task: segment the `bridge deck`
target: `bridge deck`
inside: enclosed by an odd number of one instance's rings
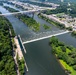
[[[32,13],[44,10],[47,10],[45,9],[40,9],[38,10],[32,10],[24,11],[14,12],[2,14],[0,14],[0,16],[9,15],[13,15],[21,13],[26,13],[24,14],[28,13]]]

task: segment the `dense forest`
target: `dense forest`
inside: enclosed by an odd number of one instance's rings
[[[76,48],[75,48],[71,46],[66,45],[62,42],[57,39],[57,38],[53,36],[50,40],[50,45],[52,48],[52,53],[55,54],[57,58],[58,58],[60,62],[63,66],[67,72],[68,74],[72,75],[76,75]]]
[[[16,75],[16,71],[15,71],[15,63],[14,63],[14,59],[13,59],[13,52],[12,51],[13,50],[11,39],[12,36],[15,36],[15,33],[14,33],[12,25],[9,23],[9,21],[4,17],[3,16],[0,16],[0,75]],[[12,36],[10,35],[10,28],[12,33],[11,34],[12,34]],[[13,33],[13,34],[12,34]]]

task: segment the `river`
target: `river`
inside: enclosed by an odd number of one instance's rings
[[[62,69],[62,68],[60,64],[58,62],[56,58],[51,52],[51,47],[49,45],[49,40],[51,39],[47,38],[49,39],[42,40],[35,42],[27,44],[24,45],[26,49],[27,53],[25,54],[24,52],[24,55],[28,68],[29,71],[25,74],[27,75],[68,75],[64,73],[66,72]],[[31,30],[26,26],[28,25],[26,25],[22,22],[16,18],[14,17],[16,16],[10,15],[8,16],[6,16],[8,20],[12,23],[14,29],[17,35],[19,34],[21,37],[23,41],[27,38],[28,40],[28,38],[36,35],[36,33]],[[73,37],[72,37],[70,33],[66,34],[63,35],[57,36],[59,39],[60,40],[65,42],[65,43],[69,45],[74,45],[72,46],[76,47],[76,39]],[[43,20],[37,17],[37,15],[35,15],[34,18],[38,22],[42,25],[44,23],[46,23],[48,25],[50,25],[50,24]],[[2,7],[0,7],[0,11],[3,13],[8,13],[8,11]],[[57,30],[55,31],[60,30],[54,26],[51,25],[52,26],[52,30]],[[43,28],[41,31],[43,32]]]

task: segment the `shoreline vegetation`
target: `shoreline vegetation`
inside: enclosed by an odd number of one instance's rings
[[[12,53],[13,48],[11,38],[12,37],[16,36],[15,35],[14,31],[12,26],[9,22],[4,16],[0,16],[0,75],[7,75],[5,74],[10,75],[16,75],[16,71],[15,64],[13,56],[13,51]],[[10,32],[11,32],[11,33],[10,34]]]
[[[45,30],[50,29],[51,29],[51,26],[49,26],[45,24],[44,23],[43,27]]]
[[[76,31],[73,31],[71,35],[75,37],[76,39]]]
[[[20,75],[24,75],[25,74],[25,61],[24,61],[24,57],[22,56],[22,58],[20,59],[20,56],[17,51],[17,53],[16,59],[18,64],[19,73]],[[21,52],[22,53],[22,52]],[[23,55],[23,54],[22,55]]]
[[[40,14],[42,13],[39,13],[38,16],[51,24],[52,24],[60,28],[61,29],[66,29],[72,33],[70,34],[76,38],[76,32],[75,30],[74,32],[72,27],[65,27],[65,25],[59,23],[50,19],[49,19],[44,16]]]
[[[40,30],[40,24],[38,23],[32,18],[24,14],[17,14],[15,15],[16,17],[17,18],[23,22],[31,29],[36,32]],[[14,9],[7,6],[4,6],[5,9],[11,12],[18,12],[18,11]]]
[[[24,73],[25,67],[25,63],[22,52],[21,53],[21,49],[19,49],[19,45],[20,46],[16,40],[15,35],[16,37],[16,35],[13,28],[11,23],[10,23],[8,19],[7,20],[4,16],[0,16],[0,39],[1,37],[0,44],[0,75],[7,75],[5,74],[12,75],[16,75],[21,74],[19,75],[24,75],[25,71]],[[18,56],[18,58],[18,59],[15,58]],[[19,68],[19,72],[18,69],[17,68]],[[17,52],[18,54],[17,56]],[[17,51],[18,50],[20,51]]]
[[[25,73],[25,62],[23,57],[20,61],[19,59],[19,57],[17,60],[18,62],[20,75],[24,75]]]
[[[62,42],[57,39],[57,38],[53,36],[50,40],[50,45],[52,48],[52,53],[55,54],[56,57],[59,61],[62,66],[65,70],[65,72],[69,75],[69,74],[72,75],[76,75],[76,48],[75,48],[71,46],[66,45]]]
[[[18,36],[15,36],[12,41],[13,41],[14,52],[16,53],[14,53],[15,57],[16,63],[18,70],[17,72],[19,72],[16,74],[23,75],[25,74],[25,61],[22,51],[18,38]]]
[[[41,13],[38,14],[39,18],[40,18],[44,19],[46,22],[50,22],[49,23],[54,25],[60,28],[61,29],[65,29],[65,25],[59,23],[50,19],[46,18],[45,16],[41,15]]]
[[[38,32],[40,29],[40,24],[38,23],[32,18],[24,14],[20,14],[16,15],[16,17],[26,24],[29,28],[36,32]]]
[[[26,24],[27,24],[27,26],[31,29],[36,32],[40,30],[40,24],[38,23],[32,18],[28,16],[23,14],[18,14],[20,15],[15,15],[16,17]],[[43,19],[51,24],[52,24],[60,28],[61,29],[66,29],[73,32],[70,34],[75,37],[76,37],[76,31],[73,31],[72,27],[68,27],[66,28],[64,24],[60,24],[60,23],[53,20],[49,19],[46,17],[42,15],[41,14],[40,12],[38,15],[38,17]],[[4,8],[5,8],[11,12],[18,12],[18,10],[16,10],[7,6],[4,6]],[[48,29],[52,28],[51,27],[47,25],[44,24],[43,27],[45,30]],[[29,22],[28,23],[28,21],[29,21]]]
[[[6,73],[3,69],[7,70],[7,74],[10,70],[10,74],[13,75],[13,74],[16,75],[15,66],[15,62],[14,64],[12,56],[12,51],[9,50],[12,49],[10,50],[14,49],[10,46],[12,46],[11,38],[9,37],[15,37],[15,34],[12,26],[9,22],[8,20],[1,16],[0,17],[0,29],[1,27],[0,32],[0,36],[1,34],[0,38],[3,40],[0,40],[1,41],[0,44],[1,49],[3,49],[3,51],[0,51],[0,55],[3,57],[0,57],[0,74],[4,74]],[[75,75],[76,73],[76,50],[75,52],[76,48],[73,48],[75,47],[65,45],[64,43],[59,41],[56,37],[52,37],[50,41],[50,45],[52,48],[52,53],[55,54],[60,63],[63,67],[64,68],[66,73],[71,75]],[[16,17],[23,21],[25,23],[30,27],[33,29],[31,30],[38,31],[39,29],[39,27],[38,28],[34,24],[37,24],[33,19],[25,15],[19,14],[20,15],[16,15]],[[16,58],[18,62],[19,66],[19,70],[21,75],[24,75],[24,68],[23,70],[24,66],[24,59],[23,57],[20,61],[19,56],[17,53],[17,58]],[[62,29],[65,29],[65,27],[58,23],[48,19],[40,15],[37,15],[40,17],[50,23],[54,25],[56,25]],[[76,36],[76,32],[75,31],[71,33],[73,34],[71,35]],[[10,10],[6,8],[8,10],[12,12],[16,12],[17,11],[10,9],[12,10]],[[44,27],[43,25],[44,29],[48,29],[49,27],[48,28],[45,24]],[[9,31],[9,27],[11,30],[11,34],[13,35],[10,35]],[[35,26],[35,27],[31,27],[31,25],[32,23],[32,26]],[[39,24],[38,24],[38,26],[41,26]],[[5,57],[6,55],[7,57],[7,58]],[[11,66],[10,68],[8,67]],[[70,27],[69,29],[71,29]],[[8,42],[9,40],[9,44]],[[10,51],[7,51],[8,50]],[[2,60],[3,59],[5,60]],[[5,63],[6,62],[8,63]]]
[[[19,14],[17,15],[18,14],[15,15],[16,17],[17,18],[26,24],[27,24],[28,27],[34,31],[37,32],[40,30],[40,24],[38,23],[32,18],[24,14]],[[7,6],[4,6],[4,8],[11,12],[18,12],[18,11],[14,9]],[[45,24],[44,23],[43,28],[46,30],[51,29],[51,27]]]

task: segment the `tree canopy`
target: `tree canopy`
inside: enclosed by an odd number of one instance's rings
[[[10,37],[9,27],[14,33],[13,28],[12,26],[6,18],[2,16],[0,16],[0,75],[16,75],[15,66],[15,65],[12,52],[13,48],[12,48],[11,35]]]

